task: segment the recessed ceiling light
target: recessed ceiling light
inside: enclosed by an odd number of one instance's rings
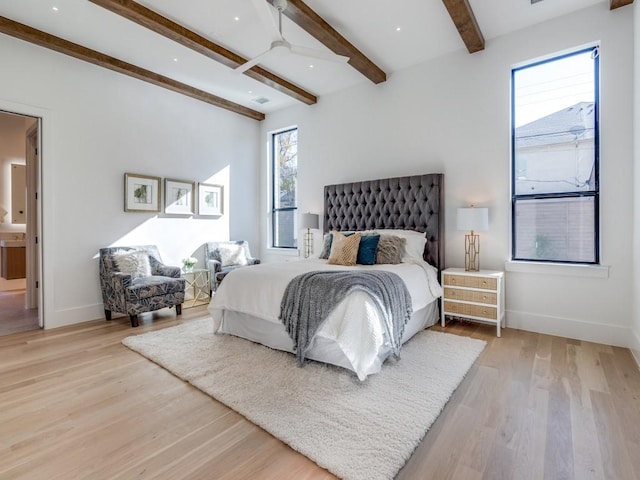
[[[402,31],[401,30],[401,27],[399,26],[397,26],[395,30],[398,32]]]
[[[59,10],[60,9],[56,6],[53,6],[52,9],[53,11],[58,12]]]
[[[234,18],[235,21],[239,21],[240,19],[240,17],[236,16]]]
[[[309,69],[313,69],[314,67],[313,63],[312,65],[311,63],[308,67]]]
[[[250,91],[249,89],[248,94],[252,94],[253,93],[251,89]]]
[[[178,58],[173,58],[173,60],[174,62],[178,62]]]

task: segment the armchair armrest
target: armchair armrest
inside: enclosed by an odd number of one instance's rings
[[[214,259],[211,259],[207,260],[207,267],[210,271],[213,274],[220,272],[222,267],[222,265],[220,261]]]
[[[151,256],[148,258],[150,259],[152,275],[158,275],[168,277],[176,278],[180,278],[181,271],[179,267],[173,266],[169,266],[162,263],[153,257]]]
[[[119,293],[124,292],[125,288],[131,285],[132,276],[128,274],[120,272],[112,272],[110,275],[110,285],[114,291]]]
[[[174,266],[170,266],[159,264],[153,269],[153,275],[158,275],[175,278],[180,278],[181,270],[179,267]]]

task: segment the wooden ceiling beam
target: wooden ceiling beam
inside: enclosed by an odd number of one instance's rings
[[[350,57],[349,64],[373,82],[377,84],[386,81],[386,73],[376,65],[315,12],[301,0],[288,0],[287,8],[282,12],[285,15],[336,54]],[[274,0],[266,0],[273,5]]]
[[[470,53],[474,53],[483,50],[485,45],[484,39],[468,0],[442,0],[465,45]]]
[[[0,16],[0,32],[31,43],[93,64],[152,84],[245,116],[257,120],[262,120],[266,117],[263,113],[256,111],[164,76],[128,63],[107,55],[41,31],[4,17]]]
[[[234,68],[247,62],[245,58],[167,18],[132,0],[90,0],[91,2],[140,25],[222,64]],[[255,66],[244,72],[244,74],[280,92],[290,96],[306,104],[311,105],[317,103],[317,97],[290,82],[259,66]]]
[[[632,4],[634,0],[610,0],[610,10],[613,10],[618,8],[621,7]]]

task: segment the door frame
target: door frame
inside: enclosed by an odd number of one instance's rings
[[[44,186],[50,183],[54,171],[47,166],[53,163],[51,152],[47,155],[43,146],[50,150],[53,143],[53,121],[54,113],[50,110],[22,103],[17,103],[0,98],[0,110],[37,119],[38,139],[37,147],[38,151],[36,166],[37,174],[36,189],[38,193],[38,201],[36,202],[38,242],[32,237],[35,247],[33,251],[36,257],[38,289],[36,293],[37,297],[38,315],[40,328],[47,328],[47,320],[53,311],[53,283],[51,263],[45,254],[48,248],[46,233],[49,229],[50,220],[46,216],[47,210],[45,206],[46,194]]]

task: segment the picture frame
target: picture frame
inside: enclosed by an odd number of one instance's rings
[[[203,183],[198,183],[198,215],[203,216],[221,216],[223,213],[223,185],[218,185]]]
[[[160,201],[161,177],[130,173],[124,173],[125,187],[125,204],[124,206],[125,212],[146,212],[151,213],[156,212],[160,212],[161,206]]]
[[[195,212],[194,193],[195,189],[195,182],[180,180],[166,178],[164,190],[164,210],[165,214],[176,215],[193,215]]]

